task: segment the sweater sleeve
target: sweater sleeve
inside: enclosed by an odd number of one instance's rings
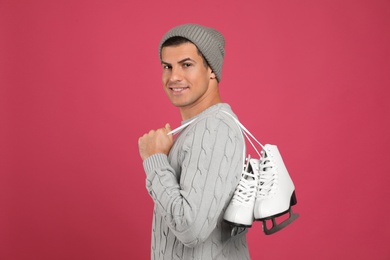
[[[192,247],[206,240],[216,225],[235,188],[241,173],[243,141],[242,136],[237,136],[237,132],[220,119],[212,118],[206,118],[199,121],[190,128],[186,135],[181,154],[181,171],[180,180],[177,180],[174,170],[169,164],[167,156],[162,154],[153,155],[144,161],[144,167],[147,174],[147,188],[156,205],[159,212],[164,218],[166,223],[178,239],[187,246]]]

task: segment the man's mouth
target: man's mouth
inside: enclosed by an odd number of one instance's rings
[[[187,89],[189,88],[187,87],[169,87],[170,90],[175,94],[179,94],[186,90]]]
[[[171,90],[173,90],[175,92],[180,92],[184,90],[185,89],[187,88],[171,88]]]

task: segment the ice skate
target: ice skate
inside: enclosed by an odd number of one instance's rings
[[[285,166],[278,149],[275,145],[266,144],[263,148],[262,152],[262,156],[260,160],[260,173],[259,182],[254,209],[254,216],[255,220],[263,221],[263,230],[266,235],[272,234],[282,229],[297,219],[299,215],[292,212],[291,206],[295,205],[297,202],[295,194],[295,187]],[[276,218],[289,213],[289,218],[279,224],[276,223]],[[272,221],[272,227],[269,229],[266,224],[267,219]]]
[[[243,170],[240,181],[235,191],[232,199],[224,214],[224,219],[228,222],[234,226],[245,227],[251,227],[254,219],[253,211],[254,207],[257,189],[259,172],[260,171],[259,164],[259,160],[255,159],[251,159],[250,156],[246,159],[246,163]]]

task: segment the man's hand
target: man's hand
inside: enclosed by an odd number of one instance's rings
[[[138,141],[139,151],[142,160],[144,160],[150,156],[157,153],[161,153],[168,154],[173,144],[173,135],[168,135],[166,134],[172,130],[169,124],[166,124],[164,128],[161,128],[156,130],[152,130],[140,137]]]

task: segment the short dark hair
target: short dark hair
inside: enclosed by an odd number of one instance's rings
[[[186,38],[180,36],[176,36],[168,39],[163,43],[161,49],[165,47],[174,46],[178,46],[185,43],[189,43],[187,42],[194,44],[197,49],[198,54],[202,57],[203,63],[206,68],[209,67],[210,67],[207,61],[204,56],[195,44],[191,41]]]

